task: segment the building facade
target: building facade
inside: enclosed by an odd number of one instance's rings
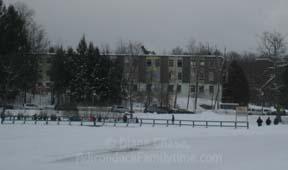
[[[141,101],[150,99],[149,103],[151,102],[156,103],[173,103],[174,97],[195,97],[197,89],[198,91],[198,97],[209,99],[221,99],[222,90],[221,81],[221,70],[223,63],[223,56],[207,55],[132,55],[111,55],[112,60],[117,58],[123,61],[124,68],[124,76],[131,87],[129,89],[133,91],[135,99]],[[156,102],[152,101],[156,99]]]

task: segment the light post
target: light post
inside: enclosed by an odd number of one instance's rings
[[[92,97],[93,95],[92,100],[92,106],[95,106],[95,96],[98,94],[94,91],[93,90]],[[90,116],[92,116],[92,108],[90,106]]]
[[[69,88],[67,91],[66,89],[66,93],[69,97],[69,105],[71,103],[70,94],[71,94],[71,90]],[[65,101],[64,102],[66,105],[66,94],[64,99]],[[59,100],[59,99],[58,98],[58,100]]]
[[[94,107],[95,104],[95,96],[97,95],[95,91],[93,91],[93,95],[92,93],[93,96],[92,101]]]

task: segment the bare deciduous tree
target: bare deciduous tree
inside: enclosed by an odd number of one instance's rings
[[[286,52],[287,48],[287,46],[286,37],[280,33],[275,31],[273,32],[263,32],[262,35],[259,36],[259,48],[258,48],[262,55],[270,57],[279,57]]]
[[[29,42],[31,46],[32,49],[30,50],[33,52],[39,53],[40,52],[46,51],[49,44],[49,42],[46,36],[46,33],[42,26],[38,24],[34,21],[34,14],[35,14],[34,10],[28,8],[28,7],[25,3],[21,2],[17,2],[15,5],[16,8],[20,15],[25,21],[25,26],[28,32]]]
[[[137,55],[141,54],[141,47],[143,46],[142,43],[138,42],[134,42],[130,41],[127,43],[121,40],[120,40],[116,48],[115,54],[125,54],[124,69],[125,76],[123,81],[125,81],[124,85],[123,90],[126,94],[125,98],[129,101],[130,109],[130,111],[133,111],[133,105],[134,99],[136,95],[135,92],[134,87],[136,80],[136,74],[138,66],[137,57]]]

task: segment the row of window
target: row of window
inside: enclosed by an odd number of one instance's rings
[[[151,59],[147,59],[146,61],[146,65],[149,67],[153,65],[151,64],[153,64]],[[169,60],[168,63],[169,68],[170,67],[174,67],[174,60]],[[160,67],[160,59],[156,59],[155,61],[155,65],[156,67]],[[182,60],[177,60],[177,67],[182,67],[183,63],[182,65]]]
[[[195,85],[191,85],[190,88],[190,92],[193,93],[196,91],[196,87]],[[168,87],[168,91],[170,92],[174,92],[174,85],[169,85]],[[146,87],[146,91],[151,91],[152,89],[152,84],[147,84]],[[204,86],[202,85],[200,85],[198,91],[200,93],[204,93]],[[214,86],[209,86],[209,93],[212,93],[210,94],[214,93]],[[179,85],[177,87],[177,91],[179,94],[182,90],[182,87],[183,86]],[[137,91],[138,90],[138,86],[136,85],[133,86],[133,91]]]
[[[170,67],[174,67],[174,64],[177,64],[177,67],[181,68],[182,66],[183,68],[183,60],[177,60],[175,63],[175,60],[168,60],[168,66]],[[151,59],[147,59],[146,61],[146,65],[149,67],[153,65],[151,64],[153,64]],[[155,61],[155,65],[156,67],[160,67],[160,59],[156,59]],[[200,61],[199,64],[199,66],[205,66],[206,64],[204,61]],[[207,65],[212,66],[216,65],[215,64],[214,62],[207,62],[207,64]],[[191,66],[194,67],[196,66],[196,61],[191,61]]]
[[[191,85],[190,87],[190,91],[193,92],[197,91],[196,90],[196,86],[195,85]],[[204,86],[199,86],[198,92],[199,91],[200,93],[204,93]],[[209,86],[209,93],[214,93],[214,86]]]
[[[208,80],[209,82],[213,82],[214,80],[214,74],[213,72],[209,72],[208,76]],[[201,80],[205,80],[205,74],[203,72],[199,72],[199,78],[200,82]],[[177,80],[182,80],[183,77],[182,72],[178,72],[177,78],[179,79]],[[172,73],[169,74],[169,79],[172,81],[173,80]],[[192,76],[195,80],[195,73],[192,72]]]

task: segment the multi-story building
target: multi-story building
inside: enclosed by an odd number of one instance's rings
[[[163,98],[168,96],[172,98],[176,96],[183,97],[187,97],[190,95],[192,98],[196,93],[197,87],[198,85],[198,97],[203,98],[212,99],[221,98],[222,89],[221,82],[221,70],[223,62],[223,56],[207,55],[109,55],[113,59],[119,58],[124,65],[124,76],[130,84],[135,95],[139,100],[143,100],[146,96],[154,96],[158,102],[162,102]]]

